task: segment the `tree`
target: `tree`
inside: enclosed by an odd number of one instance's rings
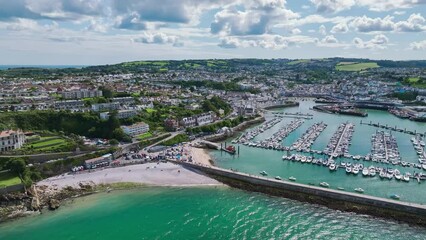
[[[118,145],[119,143],[119,141],[115,139],[111,139],[109,142],[110,145]]]
[[[112,90],[103,86],[99,87],[99,90],[101,90],[104,97],[107,98],[113,98],[113,94]]]
[[[20,158],[13,158],[9,160],[7,164],[7,168],[9,168],[11,172],[12,172],[20,176],[22,176],[24,173],[26,169],[26,164],[24,159]]]

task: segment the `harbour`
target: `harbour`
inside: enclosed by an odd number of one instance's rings
[[[311,101],[300,102],[298,107],[283,109],[282,112],[300,112],[314,115],[312,120],[307,120],[284,138],[280,144],[271,149],[263,148],[248,144],[241,144],[231,139],[227,142],[241,147],[240,154],[236,156],[223,155],[215,151],[211,152],[217,166],[228,169],[232,168],[240,172],[259,175],[262,170],[268,173],[268,178],[279,177],[283,179],[295,178],[298,183],[318,186],[323,182],[327,183],[332,190],[340,188],[354,193],[357,188],[363,189],[363,194],[390,199],[398,195],[402,201],[425,204],[426,194],[418,189],[424,189],[425,171],[411,140],[411,135],[400,132],[392,132],[399,156],[391,160],[388,154],[388,160],[383,161],[373,157],[375,151],[371,141],[373,136],[377,131],[376,127],[362,124],[357,120],[349,116],[333,115],[310,110],[315,103]],[[384,111],[374,110],[367,110],[369,115],[366,121],[379,122],[384,126],[391,123],[405,126],[419,133],[425,124],[409,121],[397,118]],[[319,122],[323,122],[328,125],[317,137],[309,148],[298,151],[289,148],[295,143],[307,132],[312,125]],[[352,137],[345,133],[345,144],[336,151],[336,146],[342,134],[338,134],[334,144],[329,146],[331,150],[325,154],[325,150],[341,124],[351,124],[351,131],[348,126],[346,131],[351,132]],[[252,138],[251,142],[261,142],[284,127],[292,123],[284,118],[281,122]],[[265,116],[267,120],[277,115],[266,112]],[[386,131],[386,135],[390,133]]]

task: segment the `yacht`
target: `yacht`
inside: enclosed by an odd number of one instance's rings
[[[365,176],[369,176],[370,174],[369,169],[365,168],[362,170],[362,175]]]

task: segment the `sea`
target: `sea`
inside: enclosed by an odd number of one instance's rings
[[[329,209],[319,205],[304,203],[289,199],[225,187],[150,187],[96,194],[72,200],[56,211],[46,211],[42,214],[0,224],[0,239],[11,240],[36,239],[103,239],[258,239],[426,239],[426,228],[381,218]],[[343,187],[347,191],[352,191],[359,186],[365,190],[364,194],[387,198],[392,194],[399,194],[402,201],[426,204],[426,182],[420,183],[413,181],[407,183],[394,180],[382,180],[377,176],[373,178],[346,174],[343,168],[331,173],[326,167],[281,160],[284,152],[253,148],[240,145],[240,154],[233,156],[217,151],[209,152],[218,167],[232,168],[242,172],[257,174],[261,171],[268,171],[268,177],[280,176],[284,179],[293,176],[297,178],[297,182],[316,185],[324,181],[328,182],[331,188]],[[371,151],[370,137],[378,128],[359,124],[361,120],[401,127],[414,131],[426,131],[426,124],[400,119],[384,111],[368,110],[369,117],[364,118],[315,112],[310,110],[315,103],[311,101],[302,101],[300,106],[272,111],[314,113],[313,119],[305,121],[302,126],[283,140],[283,145],[289,145],[298,138],[315,122],[323,121],[329,125],[313,144],[312,149],[323,150],[340,123],[349,121],[355,124],[355,131],[349,153],[364,155]],[[416,162],[417,158],[410,140],[412,136],[402,133],[393,133],[396,137],[403,161]],[[265,139],[293,119],[285,118],[278,125],[258,136],[256,140]],[[390,166],[399,169],[403,173],[423,170]],[[363,163],[352,159],[337,159],[339,161]],[[367,166],[379,164],[370,162],[362,162]],[[273,118],[273,114],[268,112],[266,119]]]

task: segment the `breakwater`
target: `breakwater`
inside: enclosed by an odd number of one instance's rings
[[[354,212],[371,215],[426,226],[426,206],[418,204],[398,201],[365,195],[324,188],[284,181],[271,179],[214,167],[210,167],[184,162],[174,162],[184,166],[204,173],[224,183],[236,188],[279,196],[306,202],[323,205],[330,208],[345,211]]]

